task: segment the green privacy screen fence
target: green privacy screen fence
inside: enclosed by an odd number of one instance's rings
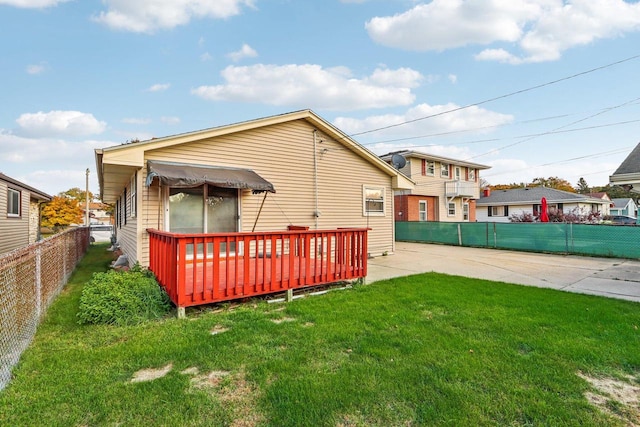
[[[562,223],[454,223],[432,222],[395,222],[396,240],[418,242],[518,250],[627,258],[640,258],[640,227],[632,226],[597,225]]]

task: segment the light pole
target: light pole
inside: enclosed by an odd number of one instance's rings
[[[88,228],[89,224],[89,175],[90,171],[88,167],[86,170],[86,191],[85,196],[86,200],[85,219],[85,224]]]

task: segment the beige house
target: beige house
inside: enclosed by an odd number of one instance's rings
[[[359,227],[371,229],[368,236],[368,253],[375,255],[394,252],[394,191],[412,189],[413,182],[309,109],[295,112],[172,136],[110,147],[96,150],[96,161],[102,202],[115,204],[115,226],[119,244],[131,263],[138,261],[143,265],[149,265],[149,229],[178,233],[213,233],[285,230],[292,225],[318,230]]]
[[[401,172],[415,182],[415,187],[411,189],[400,189],[395,191],[395,221],[432,221],[451,222],[476,221],[476,211],[475,202],[480,196],[480,171],[491,168],[485,165],[433,155],[417,151],[402,151],[395,153],[391,153],[381,156],[383,160],[391,164],[401,162],[401,164],[396,164]]]
[[[51,200],[52,196],[5,175],[0,172],[0,254],[34,243],[39,238],[40,216],[40,205]]]

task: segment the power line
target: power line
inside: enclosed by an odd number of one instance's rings
[[[635,99],[610,107],[591,115],[559,127],[547,132],[532,136],[508,145],[494,149],[488,152],[471,157],[464,160],[469,160],[484,156],[492,153],[497,150],[501,150],[515,146],[549,134],[553,132],[557,132],[563,129],[576,124],[590,119],[613,110],[627,105],[635,102],[639,100],[640,98],[635,98]]]
[[[611,63],[588,70],[555,80],[502,95],[474,103],[455,108],[430,115],[421,117],[414,119],[361,132],[356,133],[349,135],[350,137],[371,133],[396,127],[428,119],[463,110],[475,106],[481,105],[520,94],[548,86],[608,68],[630,61],[640,58],[640,55],[636,55]]]

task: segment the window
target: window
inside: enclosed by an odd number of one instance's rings
[[[464,203],[463,206],[463,220],[465,221],[469,221],[469,205],[468,203]]]
[[[380,187],[371,187],[363,186],[363,216],[384,216],[384,200],[385,192],[384,188]]]
[[[489,206],[488,209],[488,216],[491,217],[508,216],[509,214],[508,206]]]
[[[442,163],[441,166],[441,177],[446,177],[448,178],[450,176],[449,171],[449,164]]]
[[[19,217],[21,214],[21,192],[12,188],[8,188],[7,193],[7,216],[12,217]]]
[[[475,181],[476,177],[476,173],[475,169],[469,168],[468,171],[468,180],[471,181]]]
[[[418,203],[419,221],[427,221],[428,218],[427,213],[427,201],[421,200]]]
[[[133,218],[137,217],[136,216],[137,200],[137,175],[135,172],[131,179],[130,188],[130,216]]]
[[[435,174],[435,162],[424,159],[422,159],[422,175],[425,176],[427,175],[432,176]]]
[[[449,204],[448,202],[448,216],[455,216],[456,214],[456,205],[454,202],[450,202]]]
[[[455,179],[457,180],[461,180],[461,168],[459,167],[455,167]]]

